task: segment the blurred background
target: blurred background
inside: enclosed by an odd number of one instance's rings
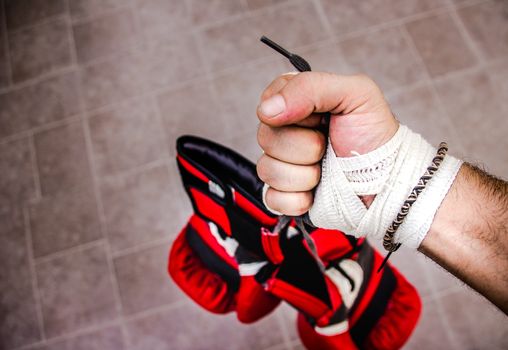
[[[315,70],[343,73],[365,72],[378,81],[398,118],[435,144],[447,139],[452,153],[482,166],[500,177],[508,178],[508,1],[413,0],[102,0],[0,0],[0,349],[301,349],[295,330],[294,313],[287,306],[253,326],[241,326],[233,316],[212,316],[189,302],[166,275],[167,253],[171,242],[192,211],[182,189],[174,161],[176,136],[188,132],[224,143],[255,161],[260,153],[255,138],[257,122],[255,110],[262,88],[278,75],[292,69],[285,60],[257,40],[264,34],[306,58]],[[401,250],[391,259],[420,290],[424,306],[423,316],[406,349],[508,349],[508,318],[421,254]]]

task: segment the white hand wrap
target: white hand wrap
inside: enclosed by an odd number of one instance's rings
[[[344,158],[336,157],[330,142],[323,160],[321,180],[316,190],[313,205],[309,211],[309,218],[314,225],[321,228],[336,229],[357,237],[366,236],[376,239],[381,239],[401,208],[404,202],[436,154],[436,150],[418,134],[414,133],[404,125],[400,125],[398,130],[391,140],[379,148],[367,154]],[[439,207],[454,180],[462,162],[454,157],[447,155],[439,168],[411,208],[403,223],[396,232],[395,241],[414,248],[419,246],[427,233]],[[358,196],[368,194],[377,194],[368,210]]]

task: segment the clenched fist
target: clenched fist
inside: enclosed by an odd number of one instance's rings
[[[398,122],[392,114],[379,88],[370,78],[361,75],[347,76],[316,72],[306,72],[297,74],[285,74],[275,79],[263,92],[257,114],[261,122],[258,131],[258,142],[264,152],[257,164],[258,175],[269,187],[265,199],[266,203],[271,209],[287,215],[300,215],[308,211],[313,202],[313,190],[320,181],[321,167],[320,162],[326,150],[326,138],[318,129],[326,112],[330,112],[329,138],[335,154],[339,157],[348,157],[373,151],[391,139],[398,129]],[[372,202],[373,196],[363,196],[362,200],[367,206]]]

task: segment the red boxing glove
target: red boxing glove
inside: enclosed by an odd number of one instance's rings
[[[236,311],[238,319],[244,323],[251,323],[267,315],[280,303],[279,299],[268,293],[262,287],[254,278],[255,274],[265,263],[253,259],[247,260],[250,256],[232,239],[223,239],[219,236],[214,223],[209,223],[194,214],[175,240],[171,249],[168,266],[169,273],[178,286],[195,302],[210,312],[221,314]],[[235,254],[245,261],[238,264]]]

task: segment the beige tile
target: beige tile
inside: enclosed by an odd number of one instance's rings
[[[290,49],[298,46],[307,45],[326,38],[326,33],[315,9],[311,3],[298,1],[294,3],[289,3],[285,6],[266,9],[254,17],[241,18],[211,27],[201,32],[201,44],[203,45],[212,70],[220,70],[234,65],[238,65],[273,54],[258,40],[262,35],[266,35],[281,45]]]
[[[419,295],[423,298],[427,298],[432,295],[433,291],[430,281],[426,272],[427,259],[421,254],[411,249],[402,247],[390,257],[390,263],[401,272],[408,281],[416,288]],[[386,255],[383,247],[377,249],[381,254]]]
[[[279,326],[274,317],[270,317],[248,326],[240,324],[235,318],[234,313],[224,316],[214,315],[209,313],[196,305],[185,305],[162,312],[128,322],[127,327],[132,340],[132,349],[144,349],[161,350],[171,348],[183,350],[190,349],[218,349],[225,348],[233,350],[238,349],[265,349],[271,346],[279,344],[283,341]]]
[[[269,7],[262,11],[255,17],[255,21],[262,35],[266,35],[268,37],[286,48],[292,48],[311,44],[329,38],[325,28],[315,8],[313,1],[301,0],[297,1],[290,1],[287,5],[278,7]],[[258,43],[257,48],[262,43]],[[261,35],[258,35],[257,40]]]
[[[168,38],[173,38],[192,27],[192,19],[191,12],[185,1],[148,0],[135,0],[135,8],[137,11],[141,26],[143,30],[146,40],[163,41]]]
[[[111,279],[104,247],[100,245],[90,247],[82,250],[37,263],[36,269],[46,336],[50,338],[74,331],[84,327],[97,326],[104,322],[114,319],[117,315]]]
[[[347,74],[355,72],[353,68],[346,63],[343,52],[336,43],[326,42],[326,43],[313,45],[303,50],[299,50],[294,53],[302,57],[308,62],[312,69],[312,71],[326,72],[338,74]],[[295,67],[288,60],[281,57],[285,68],[284,70],[288,72],[292,71],[296,71]],[[278,55],[274,50],[272,55]]]
[[[324,11],[336,35],[340,36],[349,33],[357,31],[386,22],[431,10],[445,5],[444,1],[436,0],[391,0],[369,1],[343,0],[338,1],[334,0],[321,0]]]
[[[166,267],[168,263],[168,258],[169,244],[164,244],[153,248],[144,249],[134,253],[115,258],[114,263],[119,286],[123,309],[124,314],[128,315],[163,305],[186,298],[184,294],[169,276]]]
[[[508,153],[504,151],[508,148],[506,136],[508,125],[505,120],[508,109],[505,96],[499,95],[502,91],[495,82],[485,71],[479,71],[468,74],[447,79],[436,84],[441,99],[465,148],[464,153],[464,159],[475,164],[485,165],[488,171],[502,177],[508,177]]]
[[[0,287],[2,294],[0,301],[0,308],[2,312],[0,318],[0,348],[11,349],[31,344],[41,339],[41,335],[36,315],[36,306],[32,286],[32,276],[30,271],[28,247],[25,237],[25,231],[23,223],[23,217],[21,211],[14,211],[0,215],[0,256]]]
[[[152,241],[165,239],[177,234],[190,215],[189,202],[181,188],[175,164],[172,164],[170,174],[166,166],[160,166],[127,176],[113,178],[109,179],[102,184],[101,189],[109,242],[114,252]]]
[[[61,19],[57,19],[46,23],[18,31],[9,34],[10,59],[11,63],[13,82],[19,82],[71,65],[71,48],[69,38],[69,26],[66,20]]]
[[[246,135],[255,135],[259,121],[256,114],[257,108],[261,94],[270,82],[285,71],[278,59],[263,63],[254,66],[244,67],[232,70],[214,79],[213,82],[217,92],[222,113],[225,115],[227,127],[235,131],[231,134],[231,138],[237,138]]]
[[[94,194],[93,189],[88,186],[71,191],[67,191],[52,197],[46,197],[37,203],[30,205],[30,221],[34,256],[39,257],[102,238],[102,234],[100,224],[97,206]]]
[[[414,55],[399,28],[395,27],[386,29],[344,41],[339,44],[343,55],[344,61],[351,67],[350,70],[360,73],[365,73],[375,80],[385,92],[395,88],[414,83],[420,80],[424,77],[425,69]]]
[[[164,42],[154,43],[148,44],[145,53],[143,65],[146,72],[144,78],[147,82],[150,88],[157,89],[180,84],[184,82],[205,75],[205,68],[200,56],[196,43],[192,35],[186,34],[173,39],[168,39]]]
[[[423,300],[422,313],[419,321],[415,330],[409,339],[404,348],[411,349],[420,349],[424,350],[429,349],[459,349],[455,346],[454,339],[447,329],[447,324],[445,324],[439,310],[442,305],[434,300]]]
[[[112,175],[162,158],[167,156],[166,145],[161,123],[150,101],[145,99],[139,99],[129,103],[121,105],[107,111],[92,115],[89,120],[90,129],[93,147],[94,159],[97,171],[100,176]]]
[[[499,349],[508,347],[508,325],[506,322],[506,316],[481,296],[469,289],[463,289],[463,290],[447,295],[441,298],[441,303],[448,323],[458,342],[461,349],[467,348],[484,349],[488,348]]]
[[[0,144],[0,171],[2,175],[0,178],[0,213],[5,211],[12,207],[16,207],[23,204],[29,200],[36,197],[35,178],[30,149],[29,140],[26,139]]]
[[[75,19],[100,15],[106,12],[110,12],[120,7],[125,6],[127,2],[123,0],[70,0],[69,3],[69,9],[72,17]]]
[[[86,148],[83,128],[81,122],[74,122],[70,124],[61,126],[35,134],[34,139],[38,167],[40,176],[41,190],[43,195],[52,195],[58,193],[62,193],[79,186],[90,183],[91,179],[91,173]]]
[[[424,259],[424,267],[429,278],[429,284],[435,293],[440,293],[450,289],[456,289],[465,288],[464,283],[429,258]]]
[[[121,350],[125,349],[122,333],[121,329],[117,326],[107,328],[98,330],[93,332],[80,335],[46,345],[48,350],[106,350]]]
[[[21,88],[9,91],[0,95],[0,132],[0,137],[6,136],[27,130],[74,115],[80,111],[78,95],[78,81],[75,73],[67,73],[56,77],[44,80],[39,83]]]
[[[488,59],[497,58],[508,55],[508,3],[504,1],[489,1],[471,6],[462,8],[458,10],[459,15],[462,19],[466,28],[471,35],[475,43],[479,47],[481,51]]]
[[[431,89],[431,87],[426,84],[418,86],[397,92],[392,94],[388,93],[386,97],[395,116],[401,123],[406,125],[416,132],[421,134],[429,143],[436,147],[443,141],[448,142],[451,154],[462,154],[461,141],[452,129],[453,125],[450,119],[442,109]]]
[[[115,103],[134,96],[146,91],[147,82],[143,68],[145,62],[142,56],[138,55],[125,55],[127,56],[118,57],[95,63],[80,70],[80,77],[84,100],[87,108],[92,109],[108,104]]]
[[[244,2],[235,0],[213,0],[204,2],[200,0],[190,0],[189,7],[194,25],[203,25],[208,23],[222,20],[235,15],[243,13],[246,9]]]
[[[65,13],[66,7],[64,0],[5,0],[6,23],[9,30],[15,29],[24,26],[33,24],[48,17],[49,17]]]
[[[247,4],[249,8],[250,9],[255,10],[260,8],[283,3],[288,2],[288,0],[247,0]]]
[[[168,139],[171,154],[176,154],[176,139],[180,136],[186,134],[190,134],[207,138],[218,141],[226,139],[232,134],[234,130],[229,123],[229,119],[227,115],[221,112],[218,101],[213,94],[208,81],[201,80],[181,88],[174,90],[170,90],[162,94],[158,98],[158,105],[164,124]]]
[[[79,62],[85,62],[115,53],[123,53],[132,49],[139,41],[138,33],[134,23],[134,17],[131,11],[129,9],[120,11],[85,22],[73,26],[74,39],[77,52],[77,58]]]
[[[449,14],[440,14],[411,22],[405,25],[431,76],[435,77],[442,74],[467,68],[476,65],[476,60],[473,54],[470,50]]]

